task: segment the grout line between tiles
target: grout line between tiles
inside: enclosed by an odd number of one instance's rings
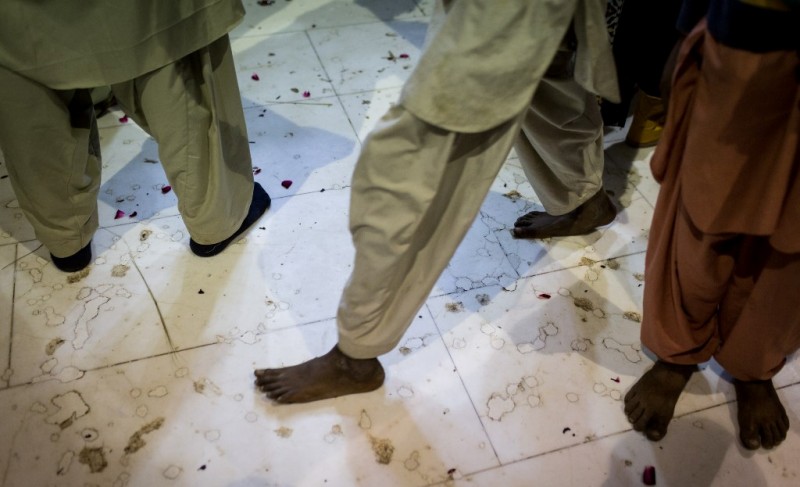
[[[537,277],[578,268],[584,266],[581,264],[577,264],[572,266],[555,269],[527,276],[521,276],[514,282],[526,281]],[[437,294],[433,294],[429,295],[428,299],[461,294],[490,287],[498,286],[498,284],[488,284],[474,287],[467,290],[459,290]],[[639,251],[606,258],[602,260],[598,260],[597,263],[634,256],[645,253],[645,249],[641,251]],[[516,290],[516,285],[513,289],[508,289],[508,291]],[[506,290],[506,286],[500,286],[505,290]]]
[[[353,134],[359,145],[359,153],[363,143],[361,139],[348,111],[347,110],[342,101],[339,93],[319,53],[317,48],[307,30],[306,29],[305,34],[310,45],[316,56],[326,78],[330,84],[339,106],[345,115],[351,128]]]
[[[462,385],[462,387],[470,402],[470,403],[491,447],[498,464],[498,467],[503,465],[499,458],[499,455],[493,441],[482,420],[474,400],[470,394],[459,369],[458,368],[452,356],[452,354],[449,348],[446,344],[442,333],[437,321],[430,309],[427,301],[424,305],[436,328],[442,343],[455,370]]]
[[[154,295],[146,279],[138,265],[135,258],[131,257],[131,261],[137,271],[149,294],[158,314],[163,329],[166,335],[171,352],[176,352],[175,346],[170,335],[165,321],[159,305],[157,300]]]
[[[11,269],[12,278],[12,282],[10,314],[10,325],[8,337],[9,342],[8,347],[8,357],[6,367],[6,371],[12,371],[12,365],[13,342],[14,330],[14,320],[16,296],[16,265]],[[15,245],[14,252],[14,258],[12,262],[16,263],[20,245]],[[4,379],[5,385],[7,388],[10,383],[10,376]]]

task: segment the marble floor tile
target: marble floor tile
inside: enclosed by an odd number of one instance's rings
[[[378,122],[398,100],[401,89],[399,88],[384,89],[339,96],[352,126],[358,135],[359,139],[362,143]]]
[[[390,88],[401,87],[410,74],[418,59],[424,40],[427,24],[419,20],[361,24],[340,28],[315,29],[307,32],[337,94],[344,94]]]
[[[44,247],[38,246],[27,253],[20,248],[15,271],[13,326],[14,330],[11,343],[11,385],[52,380],[67,382],[78,379],[88,370],[168,352],[170,347],[164,324],[147,284],[131,259],[128,247],[109,231],[101,229],[95,235],[92,246],[95,258],[92,264],[83,271],[72,274],[63,273],[53,266]]]
[[[326,351],[335,340],[335,326],[331,321],[259,335],[254,344],[220,344],[92,371],[68,385],[53,381],[0,391],[3,420],[0,431],[5,439],[2,470],[6,485],[83,485],[84,481],[100,485],[163,485],[172,480],[177,485],[428,485],[448,478],[448,472],[490,468],[499,464],[475,415],[457,374],[429,316],[414,322],[406,346],[385,357],[388,379],[383,388],[371,393],[296,407],[276,406],[264,400],[252,385],[252,367],[295,362]]]
[[[156,142],[131,120],[123,124],[108,127],[100,130],[102,161],[101,184],[98,197],[98,214],[101,227],[107,228],[163,216],[177,215],[177,198],[172,190],[161,163]]]
[[[245,108],[262,105],[272,102],[295,102],[333,95],[334,91],[328,74],[323,67],[307,35],[302,32],[235,38],[231,40],[239,87]]]
[[[232,37],[285,32],[303,31],[318,28],[337,27],[397,19],[406,19],[424,16],[424,12],[418,8],[415,0],[323,0],[314,2],[277,0],[267,5],[262,5],[256,0],[245,0],[244,4],[247,14],[243,22],[231,33]]]
[[[348,190],[311,193],[277,201],[243,238],[215,257],[203,259],[192,254],[188,247],[188,235],[178,217],[161,219],[127,228],[121,238],[131,250],[132,258],[146,280],[160,311],[173,344],[179,350],[222,341],[251,341],[255,335],[265,330],[288,327],[335,317],[340,295],[352,267],[353,251],[347,224]],[[319,215],[319,208],[327,209]]]
[[[459,479],[453,486],[542,485],[601,487],[643,485],[643,473],[646,467],[654,466],[657,486],[754,486],[787,487],[797,485],[800,472],[796,460],[796,453],[800,448],[800,435],[794,428],[780,447],[771,451],[748,451],[739,446],[737,429],[732,425],[735,414],[735,404],[724,404],[678,417],[671,423],[668,436],[658,443],[649,442],[641,434],[631,431],[611,435],[570,448],[554,451],[501,467],[492,469]],[[800,386],[796,385],[779,390],[779,395],[786,405],[791,405],[789,416],[792,422],[800,421]]]
[[[518,281],[513,289],[494,286],[430,299],[428,305],[501,461],[505,463],[577,444],[630,428],[621,410],[622,395],[649,361],[639,342],[640,305],[642,288],[633,276],[643,272],[643,255],[637,255],[612,261],[598,262]]]
[[[250,138],[251,157],[253,162],[255,178],[274,199],[296,194],[341,189],[350,186],[353,169],[360,147],[358,140],[343,108],[335,96],[314,101],[270,105],[246,110],[245,114]]]

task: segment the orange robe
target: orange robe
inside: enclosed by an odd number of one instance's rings
[[[741,380],[769,379],[782,368],[787,356],[800,348],[800,159],[797,152],[800,129],[800,63],[797,50],[758,53],[730,48],[715,41],[702,21],[684,41],[675,74],[665,130],[651,162],[654,175],[661,184],[647,251],[642,342],[664,361],[685,364],[703,363],[713,357],[732,375]]]

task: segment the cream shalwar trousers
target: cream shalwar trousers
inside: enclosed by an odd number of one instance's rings
[[[596,98],[573,80],[544,78],[539,83],[530,107],[498,127],[479,133],[460,133],[448,131],[424,122],[400,106],[394,107],[384,116],[365,142],[353,176],[350,212],[350,226],[356,251],[353,271],[342,296],[337,317],[340,350],[353,358],[372,358],[388,352],[397,345],[473,222],[486,195],[512,147],[516,145],[523,167],[546,210],[558,214],[569,212],[593,196],[602,186],[603,155],[601,118]]]
[[[126,113],[157,141],[162,165],[178,199],[178,209],[192,238],[203,245],[223,241],[237,230],[246,216],[252,197],[253,179],[247,134],[229,41],[227,35],[175,62],[126,82],[113,85],[112,90]],[[69,257],[88,244],[98,226],[97,199],[101,181],[101,166],[99,142],[90,89],[55,90],[26,78],[0,66],[0,147],[4,154],[12,186],[21,208],[34,228],[37,237],[55,257]]]

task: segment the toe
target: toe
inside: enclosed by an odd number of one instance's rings
[[[647,427],[650,419],[650,415],[644,413],[643,410],[637,410],[629,417],[629,421],[632,423],[634,430],[641,432],[644,431]]]
[[[629,416],[634,410],[638,408],[639,402],[637,399],[637,395],[633,391],[629,391],[626,395],[624,399],[624,410],[625,414]]]
[[[764,432],[762,435],[762,447],[768,449],[774,448],[780,444],[784,438],[777,424],[773,424],[768,425],[770,426],[764,428]]]
[[[644,409],[640,407],[638,403],[634,402],[626,404],[625,413],[630,423],[634,424],[642,417],[644,413]]]
[[[665,420],[661,418],[654,418],[650,423],[647,428],[645,433],[647,438],[652,441],[658,441],[662,439],[666,434],[669,422],[669,420]]]
[[[758,433],[755,429],[750,427],[746,427],[741,430],[740,434],[740,438],[742,443],[745,448],[751,450],[755,450],[759,448],[761,444]]]

